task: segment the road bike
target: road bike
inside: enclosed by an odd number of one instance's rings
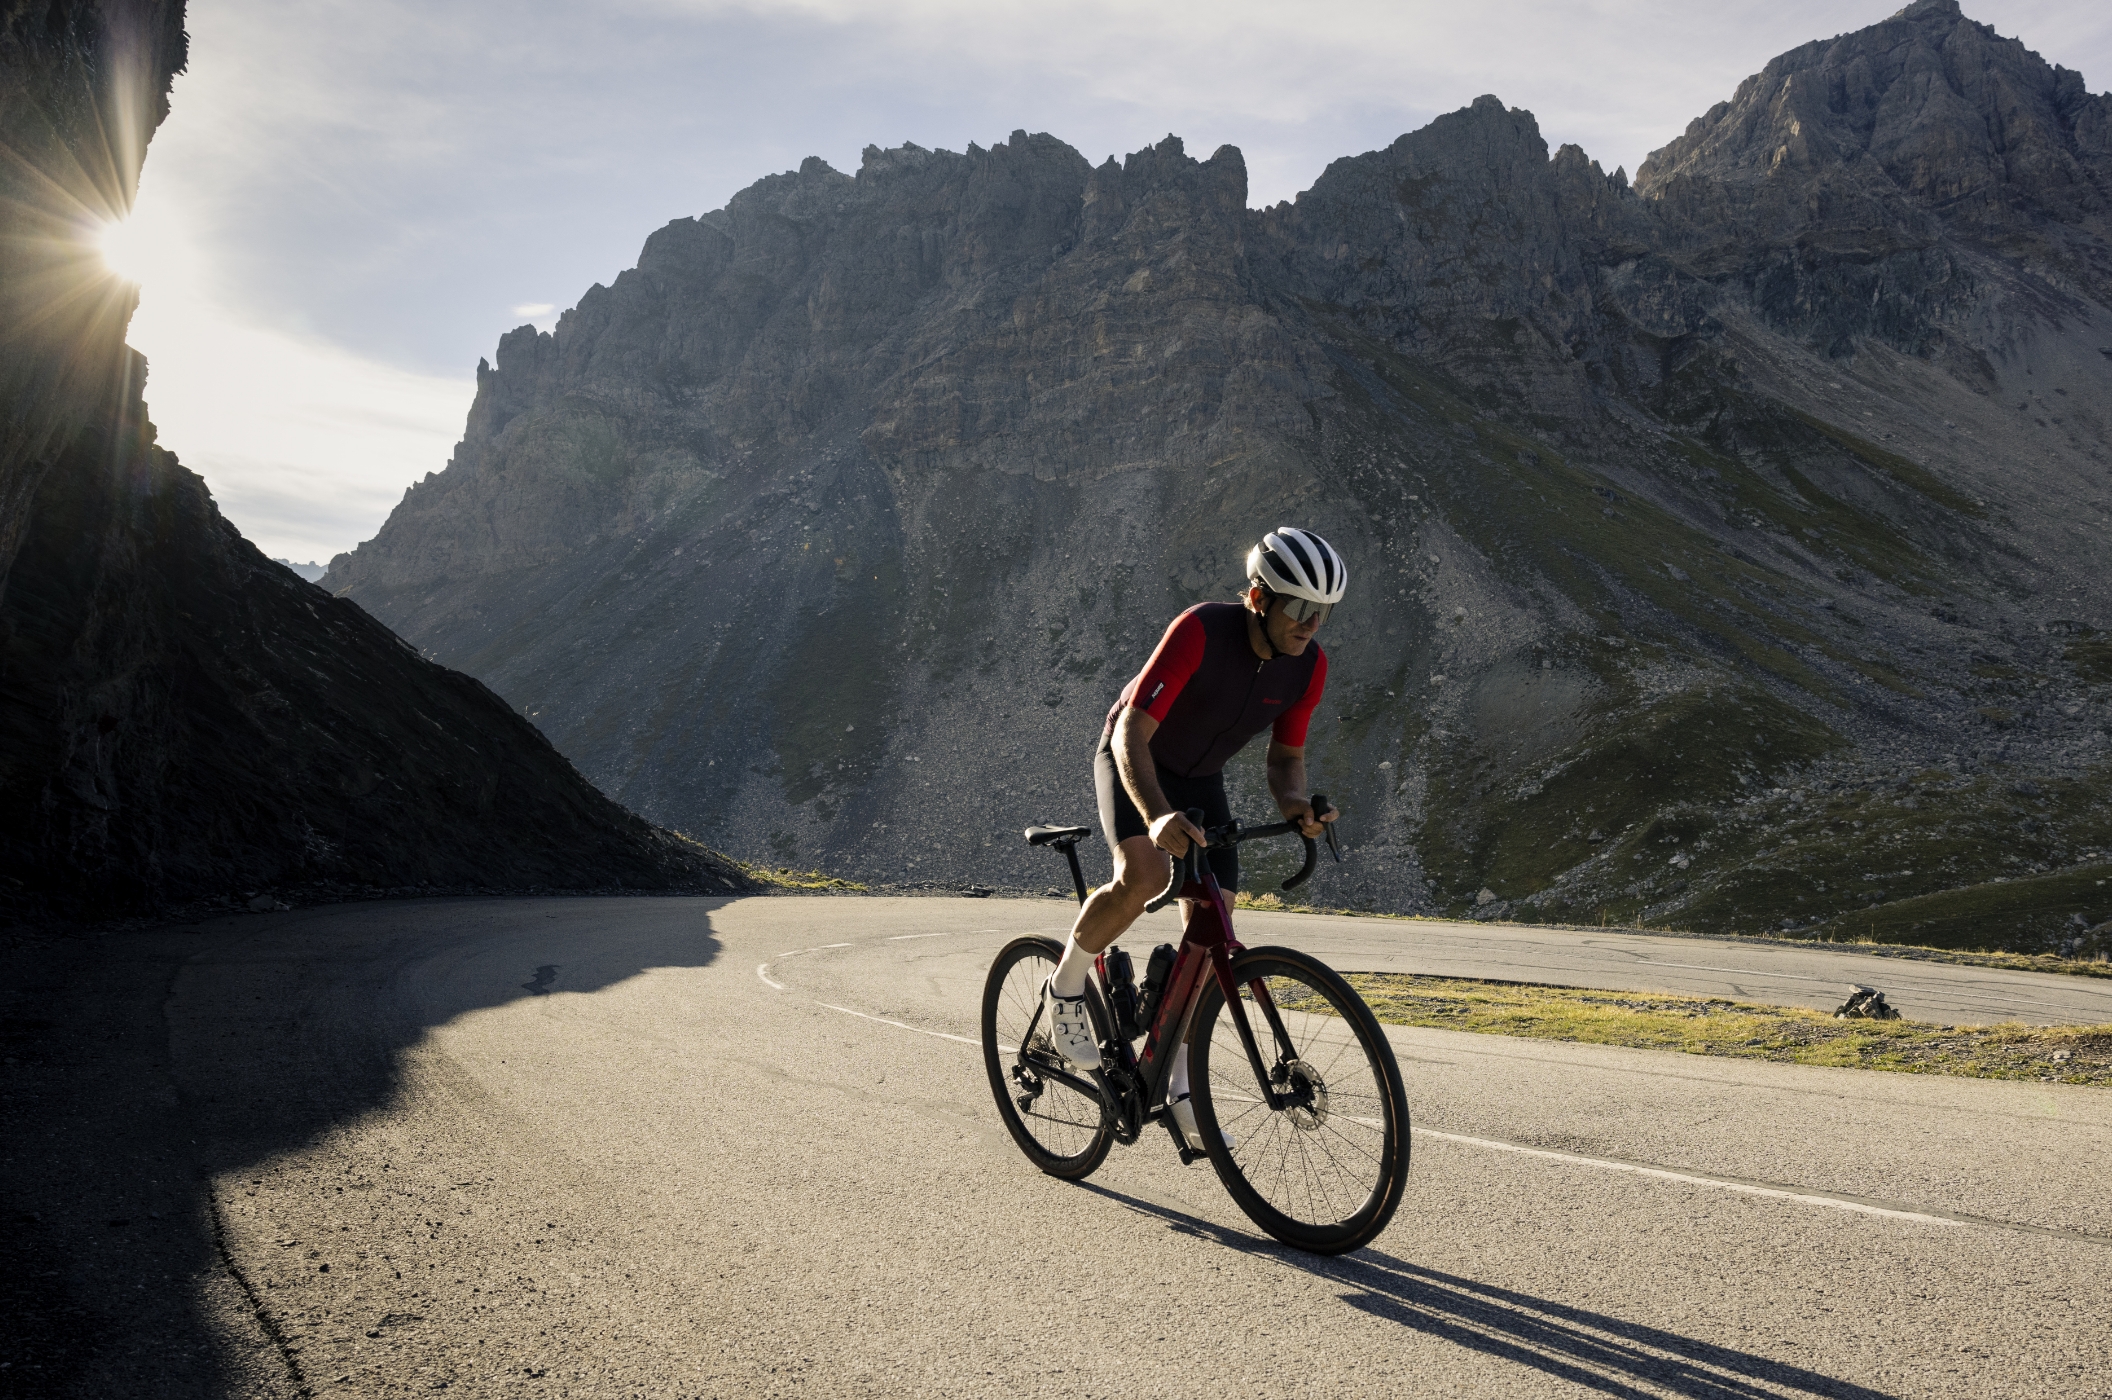
[[[1290,1246],[1331,1255],[1359,1248],[1381,1233],[1401,1201],[1409,1170],[1410,1128],[1405,1089],[1392,1048],[1369,1008],[1341,976],[1308,954],[1281,947],[1244,948],[1233,935],[1231,903],[1194,842],[1146,909],[1155,912],[1178,898],[1190,902],[1182,943],[1154,948],[1141,990],[1130,957],[1117,946],[1098,955],[1086,992],[1103,1057],[1102,1069],[1081,1073],[1056,1054],[1043,1024],[1043,985],[1063,951],[1060,941],[1038,936],[1019,937],[1000,950],[988,974],[980,1013],[985,1068],[1004,1124],[1023,1153],[1042,1171],[1066,1180],[1083,1180],[1104,1161],[1113,1143],[1133,1144],[1154,1120],[1169,1131],[1184,1165],[1205,1155],[1235,1202],[1264,1231]],[[1088,894],[1075,846],[1091,829],[1040,825],[1024,832],[1027,842],[1064,852],[1081,905]],[[1176,1065],[1184,1056],[1202,1151],[1190,1148],[1165,1099]],[[1209,844],[1238,843],[1300,832],[1294,821],[1245,828],[1237,820],[1206,831]],[[1283,889],[1303,884],[1316,866],[1317,842],[1304,837],[1305,862]]]

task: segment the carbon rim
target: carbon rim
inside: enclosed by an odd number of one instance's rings
[[[1275,1091],[1291,1101],[1283,1110],[1272,1110],[1259,1093],[1233,1018],[1219,998],[1202,1058],[1210,1111],[1232,1144],[1225,1163],[1260,1203],[1295,1234],[1317,1238],[1366,1226],[1396,1198],[1401,1140],[1407,1125],[1394,1119],[1395,1075],[1366,1037],[1371,1033],[1323,980],[1282,961],[1259,961],[1242,970],[1241,998]],[[1250,988],[1258,976],[1278,1008],[1295,1053],[1284,1057]],[[1257,1220],[1276,1234],[1277,1222]]]
[[[991,1005],[984,1030],[995,1038],[996,1064],[1003,1076],[1007,1113],[1042,1152],[1053,1159],[1074,1160],[1092,1153],[1106,1127],[1101,1103],[1037,1072],[1036,1059],[1055,1059],[1046,1042],[1045,1028],[1037,1026],[1023,1056],[1019,1050],[1040,1006],[1043,983],[1054,968],[1054,960],[1037,947],[1017,949],[987,994]]]

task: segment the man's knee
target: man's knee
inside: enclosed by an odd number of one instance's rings
[[[1170,865],[1165,854],[1142,838],[1134,838],[1121,844],[1116,853],[1114,877],[1109,889],[1122,904],[1140,914],[1145,904],[1163,889],[1170,875]]]

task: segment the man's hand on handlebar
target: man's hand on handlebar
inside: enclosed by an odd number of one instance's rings
[[[1154,844],[1177,859],[1185,854],[1191,842],[1200,845],[1207,845],[1207,836],[1183,812],[1175,810],[1150,822],[1149,834]]]
[[[1315,817],[1311,801],[1298,800],[1284,804],[1283,809],[1286,818],[1297,823],[1301,835],[1310,839],[1316,839],[1322,836],[1327,828],[1322,824],[1334,822],[1339,816],[1339,809],[1331,805],[1327,806]]]

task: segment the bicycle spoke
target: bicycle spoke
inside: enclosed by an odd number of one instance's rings
[[[1405,1172],[1405,1120],[1399,1120],[1397,1080],[1391,1079],[1391,1049],[1352,993],[1322,968],[1314,979],[1301,972],[1293,954],[1272,961],[1265,957],[1242,973],[1238,992],[1262,1053],[1269,1084],[1258,1086],[1229,1009],[1220,998],[1212,1015],[1204,1078],[1216,1124],[1233,1139],[1228,1165],[1219,1169],[1243,1207],[1281,1239],[1315,1248],[1352,1248],[1389,1219]],[[1273,1004],[1283,1034],[1278,1037],[1261,1005],[1263,997]]]
[[[991,1082],[1010,1131],[1028,1156],[1046,1171],[1073,1178],[1090,1172],[1106,1154],[1110,1130],[1099,1097],[1081,1092],[1053,1076],[1062,1063],[1051,1053],[1041,1021],[1043,985],[1055,962],[1047,946],[1030,942],[1009,947],[992,970],[985,992],[985,1054]]]

